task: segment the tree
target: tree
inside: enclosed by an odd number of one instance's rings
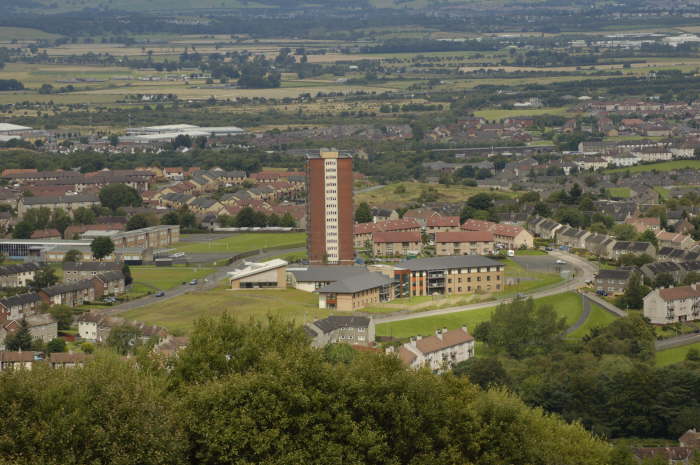
[[[80,207],[73,211],[73,215],[74,221],[78,224],[94,224],[96,219],[96,215],[92,209],[84,207]]]
[[[66,342],[60,338],[55,338],[48,342],[46,349],[48,353],[66,352],[67,348]]]
[[[28,282],[28,286],[31,290],[36,291],[48,287],[55,285],[59,279],[56,273],[54,268],[48,266],[44,266],[35,272],[34,279]]]
[[[14,228],[12,234],[13,238],[20,239],[29,239],[34,231],[34,227],[28,222],[23,220],[17,223]]]
[[[15,351],[24,350],[24,351],[32,349],[33,339],[31,334],[29,324],[24,317],[20,322],[20,328],[13,334],[7,336],[5,342],[6,350]]]
[[[132,284],[133,280],[132,274],[129,265],[126,263],[124,263],[121,270],[123,275],[124,275],[125,281],[125,285],[129,285]]]
[[[665,272],[657,275],[654,283],[654,287],[658,288],[662,288],[671,286],[675,284],[675,281],[673,277],[670,273]]]
[[[142,204],[142,200],[137,191],[131,187],[124,184],[111,184],[102,188],[99,193],[99,197],[100,201],[103,206],[115,211],[120,207],[133,206],[139,206]]]
[[[599,357],[611,354],[622,355],[643,361],[652,361],[655,355],[655,345],[656,337],[653,327],[645,321],[641,315],[632,313],[626,318],[621,318],[604,328],[596,328],[583,338],[585,348]]]
[[[49,310],[50,315],[56,320],[59,330],[69,330],[73,322],[74,312],[72,308],[66,305],[53,305]]]
[[[453,373],[457,376],[467,376],[471,382],[479,385],[482,389],[486,389],[497,386],[508,386],[510,380],[508,375],[501,362],[496,358],[484,357],[486,358],[471,358],[454,366]]]
[[[108,237],[96,237],[91,243],[90,247],[93,255],[95,259],[100,260],[110,255],[114,251],[115,247],[113,241]]]
[[[491,195],[482,192],[478,194],[474,195],[467,200],[467,205],[475,209],[480,210],[486,210],[490,209],[493,205],[493,199]]]
[[[658,239],[655,234],[652,230],[647,229],[639,235],[637,240],[643,242],[648,242],[655,246],[654,247],[658,249],[659,244]]]
[[[616,239],[623,241],[633,241],[637,237],[637,233],[633,225],[627,224],[618,224],[613,227],[612,232]]]
[[[561,341],[563,332],[566,327],[566,320],[558,315],[550,305],[536,305],[532,298],[526,300],[517,298],[512,302],[499,305],[494,312],[490,321],[479,325],[482,330],[482,334],[486,334],[485,342],[496,351],[504,352],[511,357],[518,359],[550,351]],[[483,331],[483,326],[487,326],[488,330]]]
[[[59,231],[63,235],[68,226],[70,226],[72,222],[71,218],[66,211],[60,208],[58,208],[53,210],[51,217],[51,226]]]
[[[145,216],[140,214],[134,214],[128,221],[126,225],[126,230],[129,231],[145,228],[149,226],[148,222]]]
[[[280,222],[280,226],[285,227],[291,227],[293,228],[297,226],[296,221],[292,215],[288,212],[287,212],[281,217]]]
[[[578,203],[581,196],[583,192],[581,188],[578,183],[574,183],[574,184],[570,190],[568,195],[569,197],[569,203],[576,204]]]
[[[648,294],[649,290],[642,282],[641,277],[639,273],[633,273],[623,295],[619,297],[617,303],[621,308],[630,309],[639,309],[643,307],[643,298]]]
[[[138,328],[128,324],[123,325],[112,328],[106,341],[108,345],[116,350],[118,354],[125,355],[132,352],[140,344],[141,332]]]
[[[74,249],[69,249],[65,254],[63,260],[63,262],[79,262],[83,259],[83,255],[81,251]]]
[[[109,136],[110,145],[117,147],[119,143],[119,136],[115,134],[113,134]]]
[[[552,214],[551,210],[548,205],[543,202],[539,202],[535,204],[534,211],[535,214],[544,217],[550,217]]]
[[[372,222],[373,218],[371,210],[367,202],[361,202],[358,206],[355,212],[355,222],[360,223],[368,223]]]

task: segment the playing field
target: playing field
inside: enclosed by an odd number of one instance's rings
[[[605,172],[609,173],[624,172],[628,171],[632,173],[657,170],[658,171],[669,171],[689,168],[696,169],[700,169],[700,160],[676,160],[664,162],[632,166],[632,167],[610,169]]]
[[[481,322],[489,321],[495,306],[481,309],[427,317],[376,325],[376,336],[392,336],[398,338],[406,338],[416,335],[428,335],[441,328],[454,329],[466,325],[468,329],[472,329]],[[572,325],[578,320],[582,311],[582,303],[579,295],[569,292],[535,300],[538,305],[551,304],[559,315],[566,318],[567,325]]]
[[[180,266],[166,267],[144,266],[133,266],[130,267],[134,283],[161,290],[167,290],[193,279],[200,279],[214,272],[214,268],[204,267],[188,267]]]
[[[235,291],[223,288],[211,290],[193,292],[151,305],[123,313],[121,316],[150,324],[160,325],[172,331],[189,332],[196,320],[203,317],[216,317],[226,312],[243,321],[248,322],[251,318],[258,321],[265,321],[269,313],[285,320],[292,320],[299,324],[328,316],[330,311],[318,309],[318,295],[292,289],[278,290],[239,290]]]
[[[306,242],[306,233],[240,233],[224,238],[210,241],[194,242],[181,242],[176,245],[177,251],[188,253],[221,253],[228,252],[235,253],[274,247],[288,246],[291,248],[304,246]],[[182,236],[196,239],[196,235]]]
[[[626,187],[616,187],[614,188],[608,188],[607,190],[610,196],[614,198],[626,199],[631,197],[632,193],[631,189],[630,189]]]

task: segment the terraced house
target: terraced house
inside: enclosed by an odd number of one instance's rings
[[[34,279],[35,273],[41,268],[35,263],[25,263],[21,264],[17,264],[1,266],[0,269],[0,288],[5,288],[26,287],[28,282]]]
[[[435,234],[435,241],[436,254],[439,256],[462,255],[485,255],[491,253],[494,248],[494,237],[492,232],[488,231],[453,231],[451,232],[439,232]]]

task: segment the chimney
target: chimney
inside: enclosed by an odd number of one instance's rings
[[[436,329],[438,330],[435,330],[435,334],[438,339],[442,340],[442,333],[440,329]]]
[[[468,334],[468,329],[466,325],[462,325],[461,328],[464,332]]]

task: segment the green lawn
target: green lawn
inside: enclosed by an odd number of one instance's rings
[[[204,267],[193,267],[177,266],[167,267],[145,266],[132,266],[130,268],[135,285],[141,285],[141,287],[154,287],[158,289],[165,290],[170,289],[184,282],[187,282],[193,279],[200,279],[214,272],[214,268]]]
[[[172,331],[181,331],[185,333],[192,329],[194,321],[202,317],[216,317],[226,312],[243,321],[255,320],[264,321],[269,313],[287,320],[293,320],[299,324],[328,316],[330,311],[318,309],[318,298],[317,294],[290,289],[278,290],[239,290],[235,291],[223,288],[204,291],[196,291],[151,305],[123,313],[121,316],[150,324],[160,325]]]
[[[607,191],[608,193],[611,197],[616,198],[626,199],[631,197],[632,193],[631,189],[626,187],[616,187],[614,188],[608,188]]]
[[[656,366],[665,366],[670,365],[681,362],[685,359],[687,352],[692,348],[700,350],[700,343],[692,344],[674,348],[656,352]]]
[[[224,238],[211,241],[193,242],[181,242],[176,245],[176,250],[181,252],[192,253],[215,253],[230,252],[235,253],[271,247],[283,246],[300,247],[305,245],[306,237],[306,233],[242,233]],[[192,238],[196,235],[189,235],[184,237]]]
[[[603,327],[607,326],[616,320],[618,317],[609,312],[608,312],[598,305],[592,302],[591,307],[591,313],[583,325],[575,331],[571,333],[568,337],[574,339],[580,339],[586,335],[592,328],[599,327]]]
[[[425,335],[433,334],[435,330],[445,327],[449,329],[454,329],[465,325],[471,330],[480,323],[489,320],[496,307],[489,307],[481,309],[454,313],[381,324],[376,326],[376,336],[391,336],[399,338],[407,338],[418,334]],[[547,304],[553,305],[558,314],[566,318],[568,326],[574,324],[578,319],[582,311],[582,305],[580,297],[576,293],[569,292],[535,300],[538,305]]]
[[[670,198],[670,194],[668,190],[665,188],[661,186],[654,186],[653,189],[658,193],[662,200],[666,200]]]
[[[499,120],[510,117],[525,116],[534,116],[547,114],[552,115],[566,116],[568,114],[568,107],[552,107],[548,108],[526,109],[512,109],[508,110],[502,109],[493,109],[479,110],[474,112],[474,116],[484,118],[488,120]]]
[[[664,162],[640,165],[629,167],[606,170],[607,173],[618,173],[628,171],[632,173],[656,170],[661,171],[668,171],[689,168],[700,169],[700,160],[676,160],[672,161],[668,161]]]
[[[548,255],[547,252],[537,249],[527,249],[523,250],[518,250],[515,252],[517,257],[518,256],[537,256]]]
[[[489,188],[454,185],[448,186],[440,184],[432,184],[406,181],[406,182],[391,184],[376,190],[360,193],[355,196],[355,203],[366,202],[371,206],[381,205],[389,203],[400,204],[410,204],[417,200],[423,191],[431,188],[437,190],[437,200],[443,202],[463,202],[470,197],[483,192],[493,193]],[[517,197],[516,193],[509,191],[499,191],[496,194],[509,198]],[[396,189],[402,185],[402,189]]]

